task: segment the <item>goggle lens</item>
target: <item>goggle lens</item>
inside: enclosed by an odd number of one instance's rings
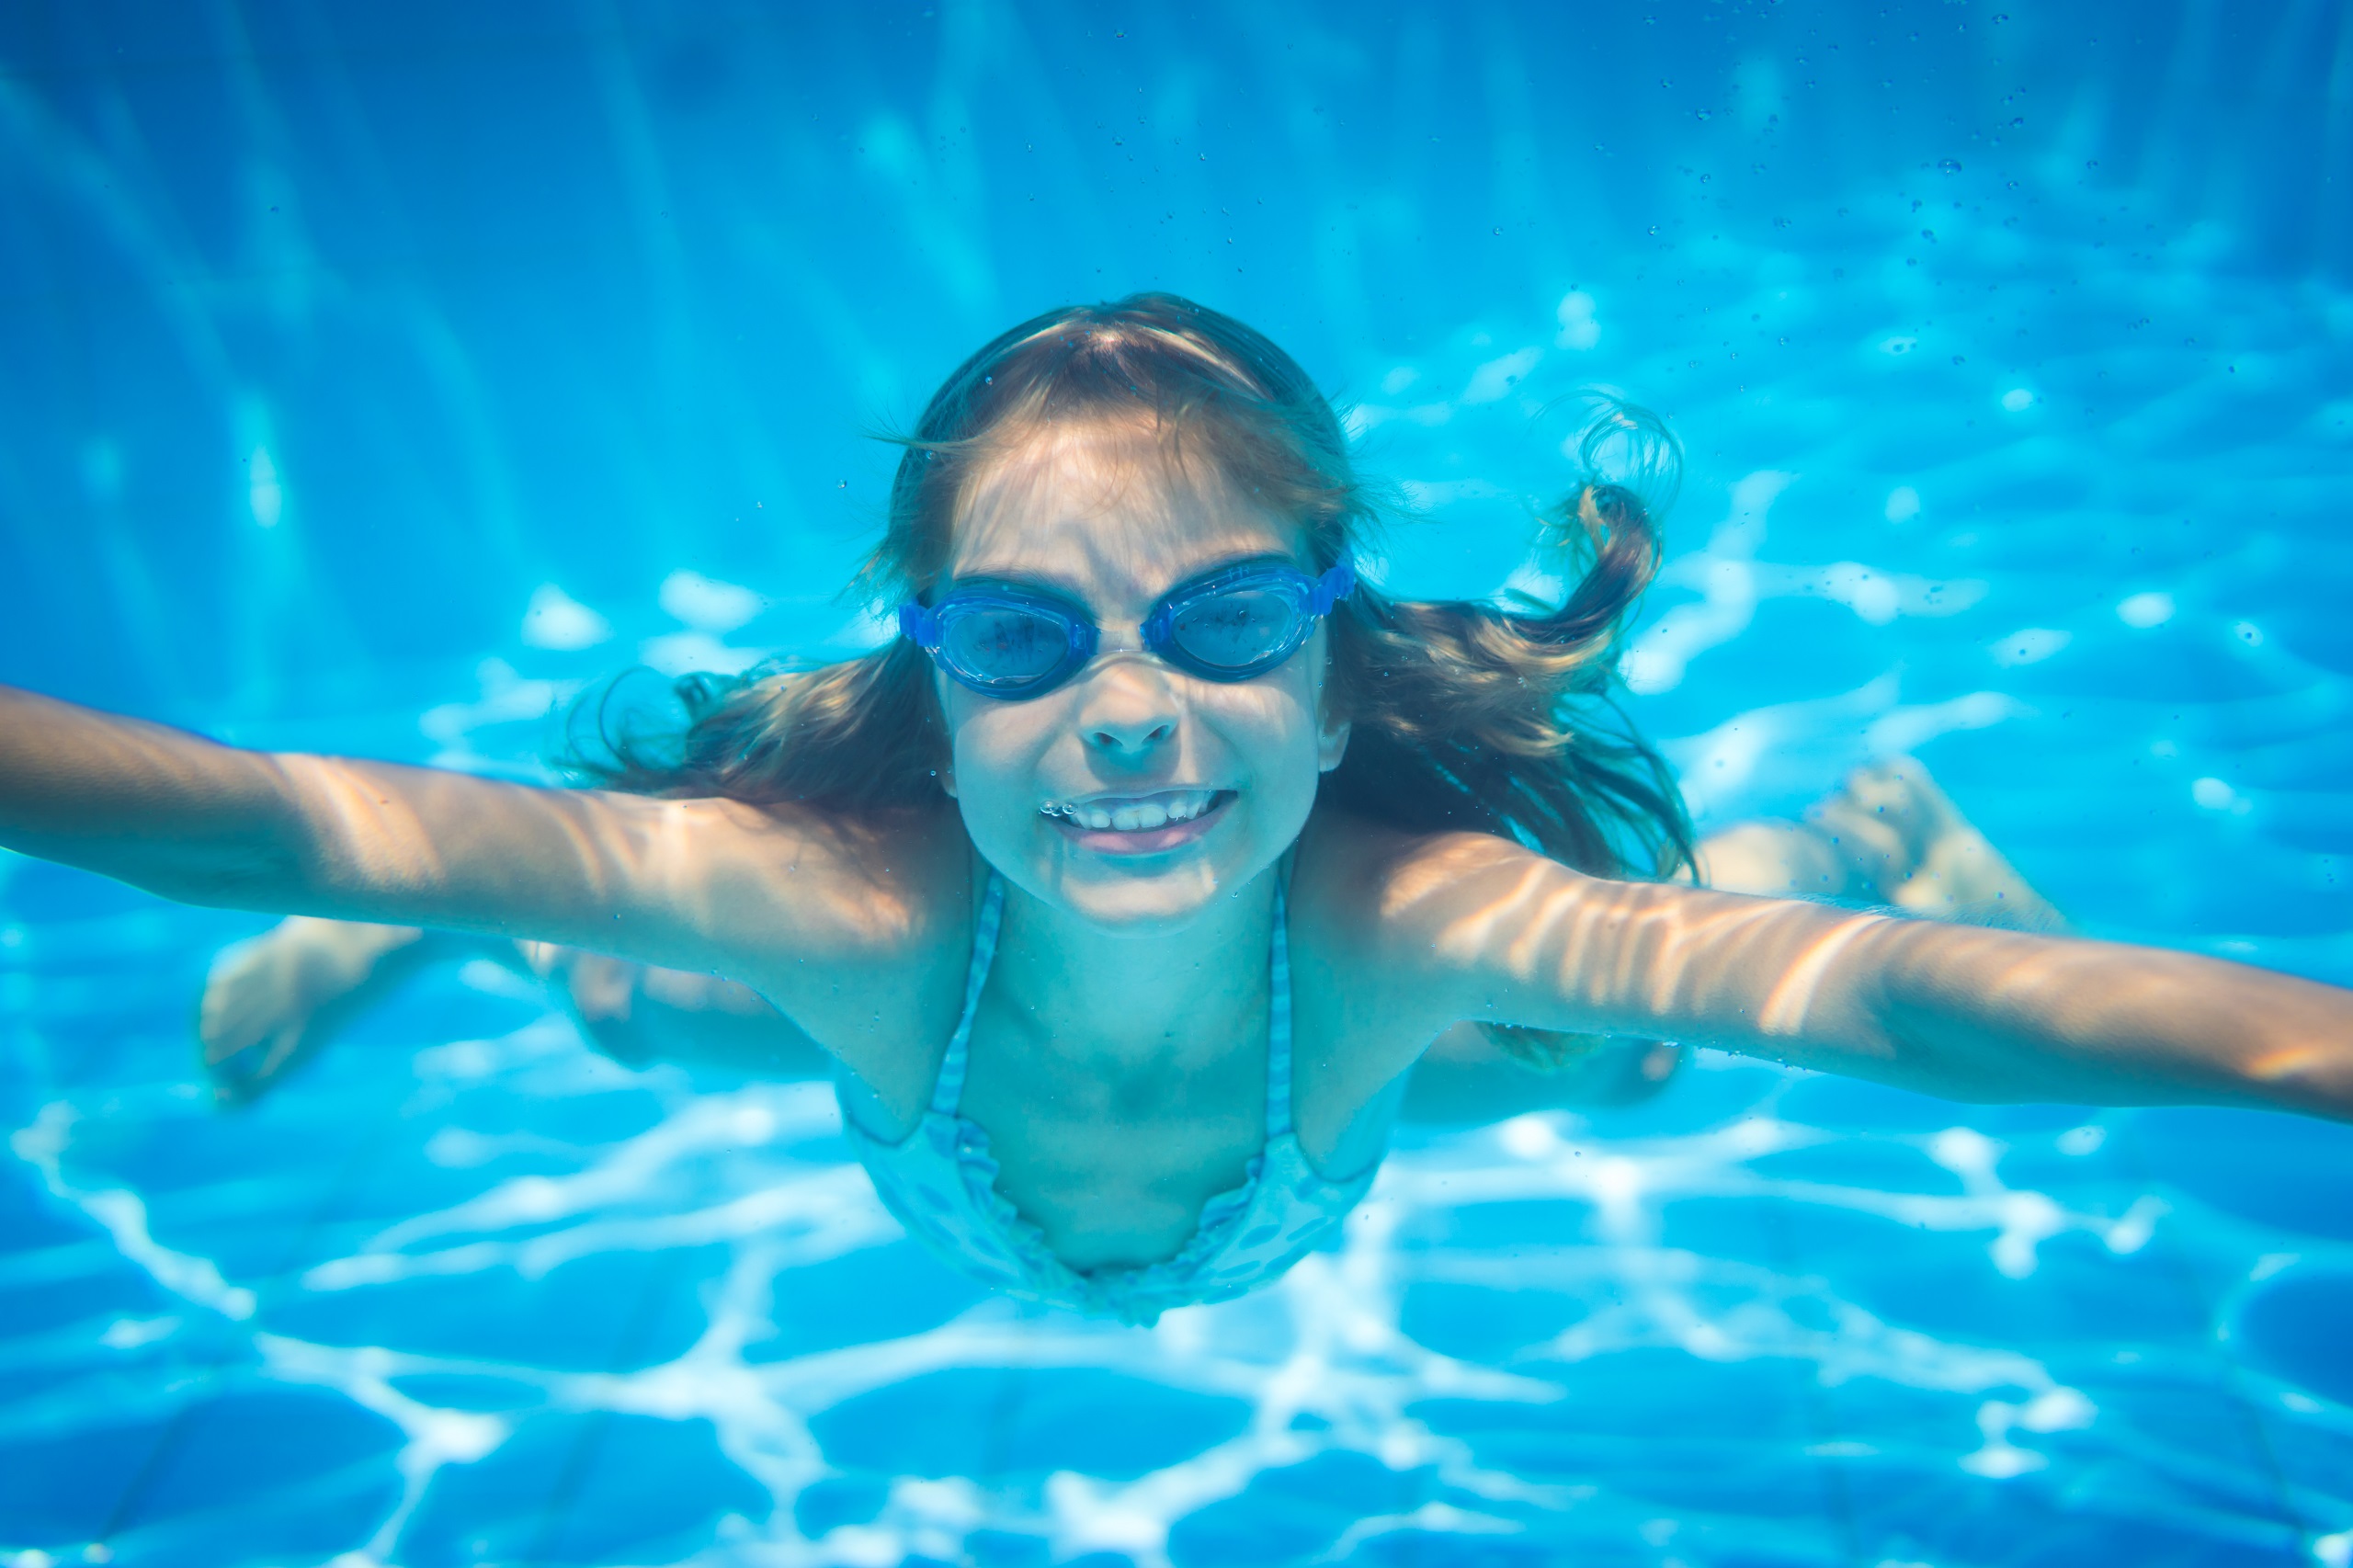
[[[1220,670],[1245,670],[1288,654],[1301,639],[1308,619],[1304,606],[1295,597],[1267,585],[1237,588],[1200,598],[1176,611],[1169,619],[1170,639],[1178,650],[1200,665]]]
[[[1069,626],[1039,608],[1003,605],[959,607],[942,617],[939,653],[953,667],[993,684],[1019,685],[1050,676],[1071,654],[1072,643]]]

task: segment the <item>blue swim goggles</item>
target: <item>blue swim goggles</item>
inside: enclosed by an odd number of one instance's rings
[[[1157,602],[1141,627],[1143,647],[1177,668],[1209,680],[1235,683],[1260,676],[1281,665],[1311,637],[1315,623],[1352,592],[1357,579],[1353,565],[1345,560],[1316,578],[1289,565],[1258,563],[1221,569],[1175,586]],[[987,697],[1017,701],[1040,696],[1070,679],[1097,654],[1100,631],[1085,608],[1050,591],[1012,585],[976,585],[951,588],[932,606],[907,602],[898,609],[901,632],[926,651],[951,679]]]

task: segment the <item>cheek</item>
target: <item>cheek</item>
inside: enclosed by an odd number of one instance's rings
[[[1317,690],[1311,679],[1278,679],[1222,689],[1221,699],[1204,708],[1203,717],[1227,747],[1256,775],[1261,789],[1280,789],[1294,783],[1312,789],[1318,771]]]
[[[961,692],[943,706],[950,741],[950,765],[954,793],[968,812],[987,811],[1012,796],[1028,797],[1040,759],[1053,741],[1054,726],[1036,704],[998,703]]]

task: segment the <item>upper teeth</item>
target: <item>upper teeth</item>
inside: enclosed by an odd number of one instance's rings
[[[1100,799],[1085,802],[1049,802],[1043,809],[1044,813],[1089,829],[1129,832],[1154,829],[1174,822],[1190,821],[1207,810],[1216,792],[1207,790],[1165,790],[1147,797]]]

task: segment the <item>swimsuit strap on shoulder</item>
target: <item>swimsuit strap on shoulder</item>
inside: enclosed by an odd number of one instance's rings
[[[1270,1000],[1268,1031],[1268,1071],[1267,1102],[1267,1137],[1270,1142],[1292,1132],[1292,1006],[1287,926],[1287,903],[1280,876],[1276,880],[1270,964]]]
[[[1004,900],[1004,884],[998,874],[992,869],[975,929],[962,1008],[937,1077],[930,1108],[934,1112],[952,1117],[957,1114],[967,1067],[968,1047],[977,1006],[993,962],[999,933]]]

